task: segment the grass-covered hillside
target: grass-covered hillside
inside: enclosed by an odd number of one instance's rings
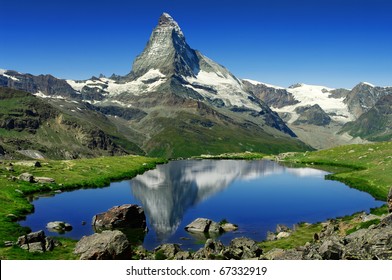
[[[0,87],[0,157],[13,158],[29,158],[29,151],[36,151],[46,158],[57,159],[64,159],[94,157],[110,155],[139,154],[145,154],[138,146],[119,133],[106,116],[90,109],[84,105],[63,99],[54,99],[51,104],[44,99],[38,98],[26,92]]]
[[[389,189],[392,185],[392,141],[372,144],[342,146],[326,150],[311,152],[291,154],[283,159],[286,161],[311,165],[332,166],[349,167],[343,171],[330,175],[329,178],[343,182],[350,186],[367,192],[376,198],[382,200],[386,200]]]

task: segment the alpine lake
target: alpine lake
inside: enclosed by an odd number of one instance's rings
[[[147,249],[152,249],[163,243],[179,243],[183,249],[196,250],[201,247],[208,236],[201,234],[197,235],[186,232],[184,227],[200,216],[218,222],[224,219],[239,226],[238,230],[217,236],[224,244],[228,244],[233,238],[244,236],[259,241],[265,240],[268,231],[274,232],[278,223],[291,227],[301,222],[315,223],[361,211],[367,211],[371,208],[381,206],[384,202],[375,200],[371,195],[349,187],[339,182],[324,179],[327,172],[310,168],[290,168],[268,160],[181,160],[169,162],[132,179],[120,182],[114,182],[105,188],[87,189],[65,192],[50,196],[40,196],[31,198],[35,211],[19,223],[23,226],[28,226],[34,231],[44,229],[47,236],[62,236],[76,239],[95,233],[91,223],[93,216],[106,211],[114,206],[125,204],[138,204],[144,208],[149,231],[138,240]],[[71,231],[61,233],[46,231],[46,224],[52,221],[64,221],[74,226]]]

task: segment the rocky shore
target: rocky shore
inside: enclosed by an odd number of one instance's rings
[[[103,213],[95,215],[92,222],[95,226],[99,225],[102,231],[96,233],[90,236],[83,237],[77,244],[74,252],[81,259],[125,259],[158,260],[166,259],[177,260],[242,260],[246,259],[261,260],[379,260],[392,260],[392,187],[387,199],[388,214],[378,215],[362,213],[357,215],[350,220],[356,227],[351,227],[342,219],[330,220],[322,224],[322,230],[314,234],[313,240],[295,248],[289,249],[273,248],[264,252],[261,243],[244,237],[235,238],[227,245],[216,239],[207,239],[203,247],[195,252],[182,250],[179,244],[163,244],[150,251],[140,246],[134,246],[123,232],[123,225],[129,225],[133,229],[147,231],[144,212],[140,206],[134,205],[126,205],[114,207]],[[52,239],[46,237],[42,231],[19,237],[17,245],[24,249],[35,252],[39,251],[43,252],[55,249],[58,244]],[[221,224],[204,218],[199,218],[185,227],[188,232],[215,232],[222,233],[226,224],[226,228],[236,230],[236,225],[228,223]],[[287,238],[297,229],[291,229],[283,225],[278,225],[276,233],[268,233],[267,240],[272,241]]]

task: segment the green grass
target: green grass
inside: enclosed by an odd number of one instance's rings
[[[330,149],[313,152],[301,153],[290,155],[284,159],[286,162],[297,163],[313,166],[319,166],[323,169],[327,166],[343,167],[347,169],[327,176],[328,179],[340,181],[354,188],[367,192],[377,199],[385,201],[389,190],[392,185],[392,142],[384,142],[382,143],[342,146]]]
[[[52,253],[45,253],[44,257],[39,254],[30,254],[14,248],[3,248],[4,241],[16,241],[19,236],[28,233],[30,230],[19,225],[16,221],[24,217],[33,211],[33,207],[28,201],[26,196],[37,193],[52,192],[59,190],[69,190],[83,188],[105,187],[112,181],[120,180],[134,177],[138,174],[153,168],[158,164],[166,162],[165,160],[161,159],[136,156],[124,156],[120,157],[106,157],[91,159],[84,159],[68,161],[57,161],[53,160],[45,161],[41,161],[42,167],[29,167],[14,165],[15,172],[10,172],[4,169],[8,161],[0,165],[0,201],[1,205],[0,212],[0,257],[4,259],[8,258],[12,259],[36,258],[40,256],[44,258],[48,254],[48,260],[52,255],[54,259],[58,257],[56,252]],[[57,184],[31,184],[26,182],[14,181],[7,179],[11,175],[16,176],[24,172],[28,172],[36,176],[42,176],[54,178]],[[69,240],[70,248],[73,243]]]
[[[312,242],[313,240],[314,234],[320,232],[322,228],[322,225],[318,223],[319,224],[303,224],[299,225],[298,229],[292,233],[289,237],[278,240],[272,241],[266,241],[259,243],[260,248],[262,248],[264,253],[265,253],[275,248],[287,249],[291,249],[299,247],[304,245],[308,242]]]
[[[376,219],[372,220],[371,220],[364,222],[360,223],[354,227],[351,228],[346,231],[346,235],[348,235],[352,233],[361,229],[366,229],[370,227],[372,225],[376,225],[380,223],[380,220]]]
[[[202,123],[207,120],[196,115],[180,112],[176,118],[156,118],[154,121],[160,125],[163,129],[149,140],[144,146],[144,150],[148,151],[148,156],[171,158],[177,158],[182,157],[186,158],[201,154],[208,155],[219,155],[223,153],[243,153],[247,151],[258,153],[275,154],[290,151],[304,151],[311,148],[294,138],[274,136],[267,133],[259,127],[255,125],[252,129],[243,128],[238,124],[222,123],[222,121],[216,121],[212,126],[208,127],[201,125],[197,125],[194,123]]]

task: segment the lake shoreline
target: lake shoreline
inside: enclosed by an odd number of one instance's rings
[[[7,182],[7,188],[6,193],[11,194],[11,200],[14,200],[17,207],[10,207],[7,209],[2,209],[3,214],[0,223],[6,229],[1,236],[2,241],[15,239],[19,236],[28,232],[28,230],[20,227],[16,222],[32,211],[32,205],[26,200],[26,196],[35,193],[60,190],[66,190],[82,188],[103,187],[107,181],[131,178],[137,175],[137,172],[143,172],[167,161],[163,159],[155,159],[140,157],[131,157],[124,161],[134,160],[138,158],[138,168],[135,167],[137,171],[126,172],[122,169],[120,174],[116,169],[114,175],[106,174],[106,179],[99,175],[95,178],[91,178],[91,169],[86,171],[84,175],[88,177],[78,183],[81,177],[72,178],[76,181],[64,182],[64,177],[57,173],[56,185],[47,186],[43,185],[31,187],[31,185],[26,183],[19,184],[14,182]],[[27,259],[37,257],[28,253],[19,251],[10,253],[11,248],[0,247],[0,259],[14,258],[19,259]],[[308,155],[302,153],[292,154],[285,158],[285,162],[310,164],[318,161],[310,157],[309,160],[305,160]],[[90,159],[91,162],[98,161],[99,163],[94,166],[95,170],[101,168],[108,168],[108,163],[113,161],[113,158],[106,158],[102,159]],[[64,166],[59,166],[59,162],[72,165],[72,161],[56,161],[49,161],[49,165],[52,164],[60,172]],[[372,184],[368,184],[368,189],[364,190],[373,195],[372,192],[377,194],[378,198],[385,200],[385,197],[371,190],[376,187]],[[354,177],[342,176],[339,172],[336,177],[339,181],[345,178],[351,179],[351,183],[355,182]],[[37,171],[36,175],[47,175],[51,168]],[[48,259],[58,259],[65,256],[63,255],[54,254],[51,256],[47,255]],[[68,252],[65,258],[72,259],[76,257],[69,250],[65,250]],[[24,170],[36,172],[36,168],[24,168]],[[328,166],[328,161],[319,160],[319,162]],[[69,241],[69,246],[72,247],[77,241]],[[15,172],[21,171],[21,168],[15,166]],[[382,187],[381,193],[386,193],[386,187]],[[372,147],[379,144],[371,144],[367,146]],[[15,192],[15,189],[19,189],[22,193]],[[68,170],[68,172],[78,172],[76,167],[76,171]],[[270,157],[266,157],[263,155],[260,157],[272,159]],[[346,175],[351,173],[349,171],[343,174]],[[350,187],[350,180],[348,180],[348,184]],[[347,150],[353,147],[346,147]],[[310,155],[318,152],[311,152]],[[4,188],[0,191],[4,192]]]

